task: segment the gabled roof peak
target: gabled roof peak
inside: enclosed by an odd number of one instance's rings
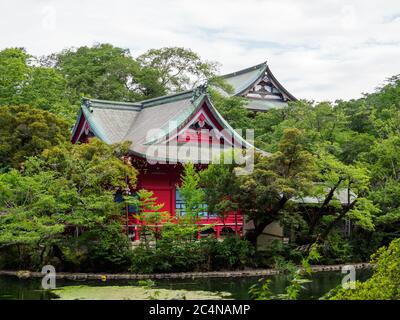
[[[201,96],[207,93],[208,84],[206,83],[193,89],[185,91],[153,98],[148,99],[135,102],[113,101],[107,100],[95,99],[83,97],[80,103],[88,108],[92,107],[122,109],[132,108],[132,110],[139,110],[144,108],[151,107],[182,100],[190,98],[193,103],[196,100]]]
[[[244,148],[254,149],[253,145],[240,136],[222,117],[213,105],[207,92],[207,85],[205,84],[189,91],[135,103],[123,103],[87,98],[83,99],[80,113],[74,129],[72,139],[74,143],[91,135],[95,136],[109,144],[125,141],[131,141],[129,149],[131,153],[141,157],[147,158],[154,148],[158,148],[157,157],[165,158],[174,162],[192,161],[192,151],[188,155],[184,146],[180,151],[172,146],[172,153],[164,153],[164,149],[169,146],[168,139],[189,127],[191,121],[195,121],[198,114],[207,115],[216,128],[224,134],[225,129],[230,133],[227,142],[231,143],[233,148],[240,151]],[[200,152],[196,161],[202,161],[207,152],[214,158],[214,154],[208,144],[206,148],[198,144],[197,139],[191,146]],[[234,137],[237,144],[232,143],[230,136]],[[223,152],[224,148],[220,148],[218,152]]]
[[[144,100],[137,102],[141,104],[143,108],[149,107],[157,105],[163,104],[174,101],[178,101],[184,99],[186,99],[192,96],[193,96],[194,92],[193,93],[194,89],[186,91],[180,92],[174,94],[170,94],[154,98]]]
[[[254,66],[250,67],[237,71],[227,74],[221,76],[224,78],[227,78],[239,75],[255,70],[259,69],[263,69],[263,68],[267,67],[267,61],[264,62],[259,64],[258,64]]]
[[[263,62],[263,63],[228,74],[222,75],[222,78],[233,87],[234,91],[233,95],[248,98],[252,102],[259,104],[261,100],[267,105],[264,111],[268,109],[272,105],[276,104],[276,102],[287,103],[287,101],[296,101],[296,98],[285,89],[279,82],[272,73],[268,65],[267,61]],[[256,110],[256,109],[247,104],[249,109]]]

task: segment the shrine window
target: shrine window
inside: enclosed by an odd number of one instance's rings
[[[175,198],[175,211],[177,216],[183,216],[186,214],[185,209],[185,203],[183,198],[178,189],[176,189]],[[204,218],[211,216],[208,211],[208,207],[207,204],[199,204],[199,208],[202,210],[199,213],[199,217]]]

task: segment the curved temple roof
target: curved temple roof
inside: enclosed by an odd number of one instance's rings
[[[227,130],[238,144],[249,149],[254,149],[253,145],[244,139],[225,121],[212,104],[204,86],[200,86],[196,89],[180,93],[132,103],[89,99],[82,99],[81,110],[72,134],[72,141],[76,143],[84,132],[84,124],[87,123],[87,131],[91,131],[96,137],[109,144],[127,141],[131,141],[130,151],[139,156],[149,158],[149,148],[160,147],[157,153],[160,160],[166,159],[170,161],[182,162],[187,161],[198,162],[198,158],[205,159],[207,153],[211,153],[208,146],[194,145],[192,155],[178,155],[179,151],[177,146],[168,147],[165,151],[165,141],[173,135],[179,133],[197,113],[205,107],[221,128]],[[235,149],[242,150],[237,145]]]
[[[174,133],[181,131],[202,107],[206,108],[219,127],[229,132],[233,139],[247,149],[254,149],[253,145],[244,139],[225,121],[212,104],[207,93],[207,88],[203,85],[192,90],[132,103],[100,100],[94,99],[83,99],[79,116],[73,131],[72,142],[78,141],[83,133],[87,134],[90,132],[97,137],[107,143],[116,143],[124,141],[131,141],[131,152],[142,157],[148,156],[148,150],[166,140]],[[273,108],[282,108],[287,106],[287,102],[297,100],[276,79],[269,68],[266,62],[264,63],[222,76],[234,89],[233,95],[244,97],[248,100],[246,107],[254,111],[266,111]],[[210,151],[208,147],[196,146],[196,150],[206,153]],[[169,159],[176,160],[176,151],[173,156],[169,154],[163,154]],[[225,96],[230,94],[220,90]],[[231,139],[224,137],[227,142]],[[192,161],[198,159],[186,159]],[[256,151],[263,153],[260,149]]]
[[[296,101],[297,99],[287,90],[279,82],[272,73],[266,61],[258,65],[235,72],[221,76],[225,81],[232,86],[234,91],[232,95],[245,97],[248,101],[247,108],[256,111],[266,111],[270,109],[282,108],[286,106],[288,101]],[[229,95],[225,92],[222,93]]]

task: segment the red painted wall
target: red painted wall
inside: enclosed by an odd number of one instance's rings
[[[164,207],[159,210],[162,211],[167,211],[174,215],[175,215],[175,194],[176,186],[180,181],[180,177],[182,170],[181,166],[177,167],[165,165],[161,167],[154,166],[147,169],[142,170],[139,174],[138,179],[137,189],[145,189],[153,192],[157,198],[159,204],[164,204]]]

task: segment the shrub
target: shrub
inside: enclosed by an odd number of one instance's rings
[[[196,241],[174,241],[170,239],[160,239],[154,247],[142,245],[133,250],[130,271],[138,273],[171,272],[179,272],[200,271],[226,269],[236,269],[254,265],[254,260],[255,252],[253,247],[248,241],[235,237],[227,237],[222,242],[214,238],[207,238]]]
[[[350,261],[354,262],[354,258],[353,249],[351,245],[347,239],[343,239],[340,233],[336,232],[330,234],[327,239],[324,243],[320,248],[322,254],[322,258],[321,263],[326,264],[330,264],[347,263]]]
[[[371,257],[371,261],[375,266],[374,272],[371,278],[364,282],[356,281],[356,288],[353,290],[346,289],[339,287],[329,294],[327,297],[333,300],[400,300],[400,237],[392,242],[388,247],[382,247]]]
[[[253,245],[248,241],[235,236],[230,236],[221,241],[216,241],[214,249],[212,253],[212,265],[214,269],[225,268],[229,269],[233,269],[242,268],[246,266],[253,266],[254,264],[255,250]]]

